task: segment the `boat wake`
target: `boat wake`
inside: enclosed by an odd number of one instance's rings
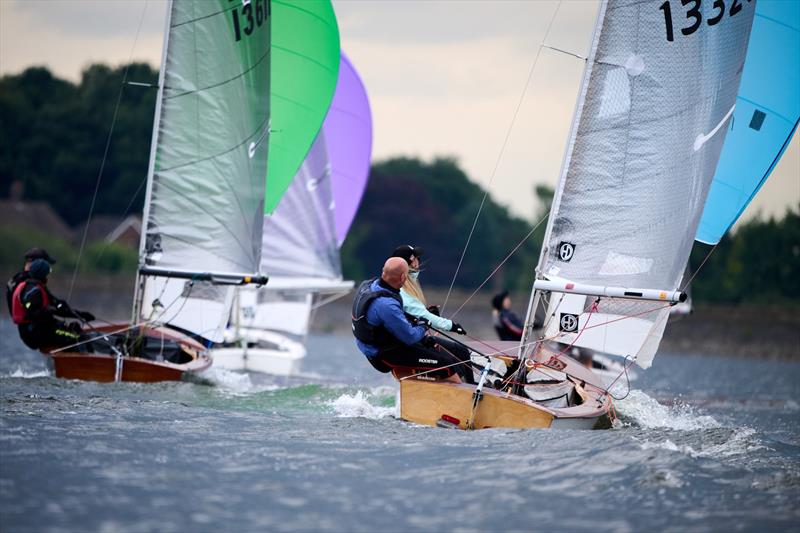
[[[367,392],[360,390],[352,394],[346,393],[326,403],[332,408],[338,417],[347,418],[356,418],[379,419],[390,417],[399,417],[398,409],[394,401],[395,390],[390,387],[379,387]],[[393,405],[386,405],[390,400]]]
[[[47,370],[27,371],[18,366],[17,369],[12,372],[0,375],[1,378],[17,378],[30,379],[43,377],[47,377],[51,374]]]
[[[276,390],[282,387],[272,383],[266,384],[257,384],[253,382],[250,374],[243,372],[237,372],[220,368],[212,367],[201,374],[201,379],[224,392],[233,396],[251,394],[260,392]]]
[[[621,427],[638,427],[648,429],[664,428],[684,431],[722,427],[712,416],[698,414],[695,408],[686,404],[678,403],[671,406],[663,405],[640,390],[632,390],[626,399],[619,401],[615,403]]]
[[[695,446],[685,443],[677,443],[670,439],[659,442],[655,442],[647,440],[641,441],[640,445],[643,450],[656,449],[679,452],[694,458],[700,457],[705,458],[721,459],[739,456],[768,448],[761,443],[756,430],[746,427],[730,429],[721,428],[717,430],[704,433],[703,439],[694,442]]]

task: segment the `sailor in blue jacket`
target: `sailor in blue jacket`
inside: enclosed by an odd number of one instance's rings
[[[412,324],[403,310],[400,289],[408,277],[408,265],[404,259],[394,256],[386,261],[380,278],[363,282],[358,289],[353,303],[352,326],[357,346],[375,368],[385,373],[395,368],[431,369],[448,367],[428,374],[433,377],[446,377],[456,372],[465,382],[474,383],[470,362],[439,346],[434,338],[426,335],[426,326]]]

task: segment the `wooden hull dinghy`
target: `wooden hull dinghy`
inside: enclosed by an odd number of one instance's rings
[[[521,359],[505,358],[526,372],[513,372],[515,384],[502,377],[486,388],[486,367],[477,386],[419,379],[426,376],[400,376],[400,417],[413,422],[462,428],[505,427],[600,427],[610,419],[611,399],[600,376],[573,359],[542,346],[545,341],[565,345],[564,354],[574,348],[627,358],[646,369],[653,363],[672,307],[686,301],[684,273],[695,238],[713,245],[747,205],[730,206],[731,177],[756,160],[748,150],[736,149],[746,160],[720,174],[718,203],[706,204],[728,130],[745,132],[738,146],[754,146],[752,131],[759,130],[766,113],[753,107],[752,93],[736,101],[745,63],[756,3],[749,3],[719,24],[702,26],[702,33],[673,33],[671,15],[666,15],[661,32],[637,23],[647,17],[659,22],[656,3],[602,0],[599,8],[559,177],[548,216],[519,350]],[[699,226],[701,218],[713,218],[723,231],[707,239]],[[766,176],[762,168],[753,175],[754,188],[741,187],[743,200],[760,187]],[[734,109],[745,124],[752,122],[751,128],[733,128]],[[543,317],[542,332],[534,332],[538,316]],[[776,20],[765,13],[759,26]],[[772,166],[777,159],[771,154],[763,159]],[[786,136],[778,135],[780,149],[784,149]],[[554,373],[551,379],[537,377],[536,373]],[[764,69],[751,69],[760,78]],[[775,27],[762,32],[779,34]]]
[[[512,384],[499,388],[468,384],[452,379],[439,380],[411,372],[394,374],[400,383],[400,416],[403,420],[424,425],[462,429],[513,428],[593,429],[610,427],[612,399],[605,389],[603,380],[577,361],[556,352],[541,350],[526,373],[531,379],[531,383],[521,387],[518,395],[512,392]],[[496,358],[508,366],[507,376],[514,376],[519,363],[515,357],[501,355]]]
[[[178,381],[187,375],[205,370],[212,364],[204,346],[182,333],[166,327],[146,327],[139,329],[131,329],[119,324],[105,326],[84,330],[85,335],[96,336],[96,340],[83,343],[77,346],[56,351],[43,351],[56,377],[103,382],[145,382]],[[138,355],[124,355],[133,352]]]

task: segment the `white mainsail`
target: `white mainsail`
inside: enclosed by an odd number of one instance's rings
[[[232,292],[226,287],[212,286],[213,282],[244,283],[259,271],[269,128],[269,100],[262,97],[270,91],[270,2],[263,0],[249,2],[174,0],[168,10],[145,208],[140,271],[145,278],[136,298],[139,318],[168,323],[213,340],[219,340],[230,311]]]
[[[691,2],[667,1],[663,3],[622,0],[608,0],[602,4],[559,183],[551,211],[537,274],[537,278],[599,286],[632,287],[672,291],[679,287],[735,103],[755,8],[749,2],[738,2],[738,10]],[[596,297],[552,292],[545,320],[545,338],[617,355],[636,355],[639,366],[649,367],[666,325],[668,303],[604,298],[595,306]]]

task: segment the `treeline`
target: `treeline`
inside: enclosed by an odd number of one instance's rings
[[[696,242],[690,259],[691,272],[700,269],[692,283],[693,298],[699,302],[726,303],[755,303],[769,305],[783,305],[800,306],[800,203],[795,210],[790,210],[780,219],[753,219],[740,225],[734,233],[725,235],[716,248]]]
[[[147,168],[156,90],[122,84],[125,69],[93,64],[84,71],[78,84],[56,78],[45,68],[31,68],[18,75],[0,77],[0,196],[7,196],[13,180],[23,181],[23,199],[46,201],[72,226],[87,218],[114,113],[119,98],[114,130],[94,208],[97,214],[122,215],[141,212]],[[341,253],[345,276],[357,280],[377,274],[387,255],[400,243],[425,247],[423,283],[427,286],[449,287],[461,262],[454,285],[470,290],[478,287],[515,247],[519,247],[485,287],[529,291],[545,225],[526,239],[531,230],[531,221],[513,216],[488,195],[462,261],[462,255],[485,191],[467,177],[454,159],[440,158],[427,162],[411,158],[394,158],[374,164],[362,205]],[[719,243],[692,284],[696,302],[787,304],[800,304],[800,208],[777,220],[751,220]],[[63,260],[59,265],[63,271],[70,269],[76,258],[74,246],[25,229],[0,228],[0,263],[17,262],[22,250],[36,243],[53,249]],[[93,244],[82,261],[82,270],[110,271],[131,269],[135,263],[135,253]],[[145,64],[131,64],[127,76],[128,81],[156,83],[157,71]],[[536,195],[539,207],[530,220],[537,220],[548,211],[553,192],[545,186],[519,193]],[[697,244],[689,264],[697,270],[711,248]]]
[[[410,244],[424,248],[422,281],[426,285],[449,287],[458,271],[455,281],[456,286],[473,289],[478,287],[517,245],[522,244],[488,283],[486,287],[528,290],[532,282],[533,268],[538,260],[541,238],[527,237],[532,227],[528,221],[510,215],[507,209],[487,196],[467,248],[467,241],[485,191],[469,179],[454,159],[438,158],[429,163],[411,158],[395,158],[372,165],[369,182],[355,221],[342,250],[343,272],[354,280],[378,274],[384,261],[397,245]],[[466,246],[467,252],[460,260]]]
[[[85,69],[78,84],[54,77],[48,69],[40,67],[30,68],[18,75],[2,76],[0,83],[0,196],[7,197],[13,180],[23,182],[23,198],[47,201],[70,226],[85,221],[88,216],[110,129],[114,121],[113,139],[109,146],[95,207],[94,214],[111,214],[138,213],[142,210],[156,95],[155,89],[122,84],[126,67],[113,68],[97,64]],[[128,67],[127,81],[157,84],[158,72],[147,64],[135,63]],[[118,99],[119,106],[114,120]]]

